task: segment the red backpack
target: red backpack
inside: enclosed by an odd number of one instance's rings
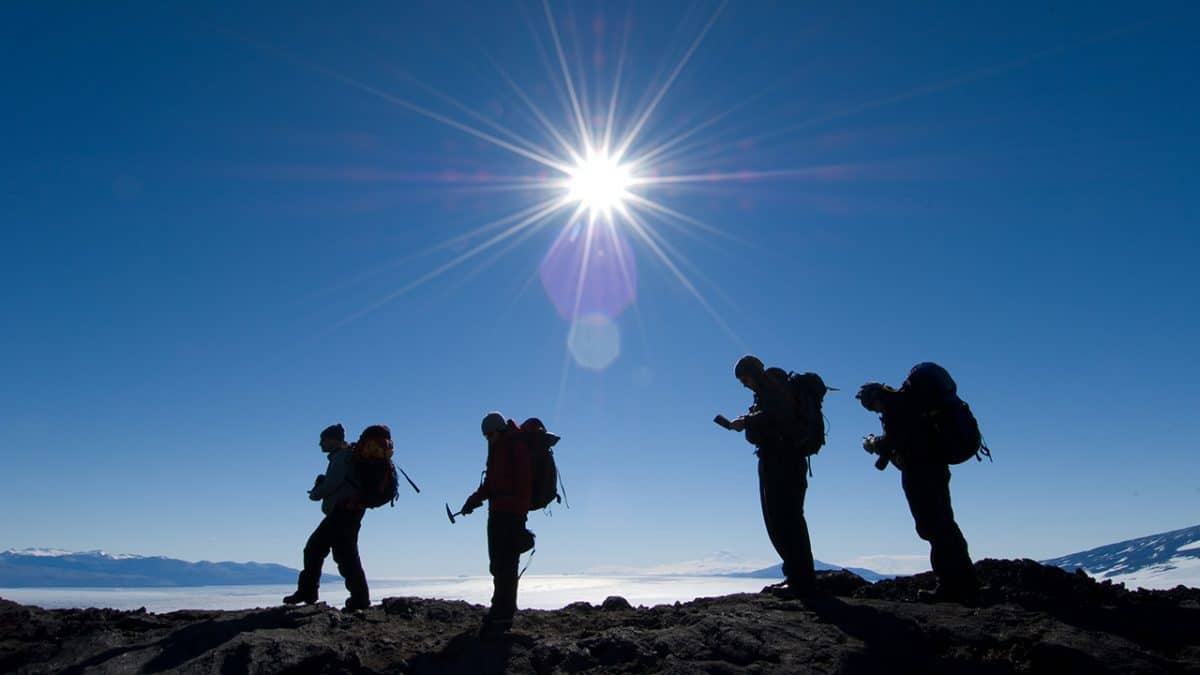
[[[543,423],[537,418],[529,418],[520,425],[521,440],[525,443],[530,453],[533,473],[530,510],[544,509],[553,502],[563,502],[558,492],[559,481],[558,472],[551,448],[559,441],[560,437],[547,431]]]

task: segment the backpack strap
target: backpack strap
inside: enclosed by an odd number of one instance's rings
[[[563,481],[562,471],[556,468],[557,475],[558,479],[560,495],[559,501],[563,503],[565,507],[569,509],[569,502]]]

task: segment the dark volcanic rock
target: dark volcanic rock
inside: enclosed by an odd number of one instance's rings
[[[631,605],[624,597],[618,596],[610,596],[605,599],[601,605],[601,609],[607,611],[616,611],[633,609]]]
[[[822,574],[819,584],[828,594],[806,602],[778,599],[769,594],[745,594],[636,609],[618,596],[598,606],[577,602],[557,611],[521,611],[512,635],[482,643],[475,634],[485,608],[460,602],[391,597],[365,612],[346,616],[324,605],[226,612],[185,611],[162,614],[91,609],[47,611],[0,600],[0,672],[31,673],[243,672],[258,673],[698,673],[1041,673],[1200,673],[1200,590],[1132,591],[1029,561],[982,561],[976,567],[987,588],[978,607],[913,603],[918,589],[934,585],[929,574],[866,585],[842,573]]]

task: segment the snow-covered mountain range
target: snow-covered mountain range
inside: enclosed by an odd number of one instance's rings
[[[1093,577],[1123,583],[1129,588],[1168,589],[1180,585],[1200,588],[1200,524],[1191,527],[1120,542],[1064,556],[1042,561],[1046,564],[1069,570],[1081,568]]]
[[[814,564],[815,571],[831,571],[845,569],[872,583],[885,579],[892,578],[896,575],[884,575],[868,569],[859,567],[846,567],[833,565],[816,560]],[[725,576],[748,578],[783,579],[782,563],[768,567],[746,572],[729,573]]]
[[[54,549],[25,549],[0,551],[0,587],[152,587],[230,585],[285,584],[295,583],[298,571],[281,565],[250,562],[190,562],[158,556],[154,557],[124,554],[113,554],[102,551],[73,552]]]
[[[281,565],[250,562],[189,562],[165,557],[107,553],[103,551],[74,552],[56,549],[26,549],[0,551],[0,588],[37,587],[151,587],[229,585],[288,584],[295,582],[298,571]],[[1181,585],[1200,588],[1200,524],[1191,527],[1110,544],[1040,562],[1072,571],[1080,567],[1093,577],[1123,583],[1132,588],[1166,589]],[[765,561],[749,560],[727,552],[719,552],[704,559],[646,569],[621,568],[588,570],[591,574],[687,575],[783,578],[778,565],[765,566]],[[866,568],[846,567],[870,582],[891,577]],[[817,569],[841,569],[818,561]],[[325,580],[335,581],[339,578],[326,575]]]

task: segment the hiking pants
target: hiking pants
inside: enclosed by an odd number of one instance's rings
[[[813,556],[809,534],[804,514],[804,503],[807,487],[807,462],[803,457],[791,456],[774,456],[761,453],[758,466],[760,499],[764,521],[770,540],[783,562],[782,571],[791,586],[806,588],[811,587],[815,580]]]
[[[527,537],[525,527],[527,516],[493,511],[488,516],[487,530],[488,538],[489,570],[493,577],[494,591],[488,616],[490,620],[511,621],[516,611],[519,559],[522,544]]]
[[[951,590],[974,591],[977,587],[977,581],[965,538],[954,519],[949,488],[951,474],[947,464],[918,464],[901,470],[902,486],[912,514],[919,537],[930,543],[930,560],[932,568],[940,584]]]
[[[358,537],[365,510],[344,510],[338,509],[324,518],[310,536],[304,549],[304,568],[299,576],[298,589],[302,592],[316,595],[319,586],[322,568],[325,558],[331,551],[339,573],[344,579],[347,589],[354,600],[369,601],[369,589],[358,551]]]

